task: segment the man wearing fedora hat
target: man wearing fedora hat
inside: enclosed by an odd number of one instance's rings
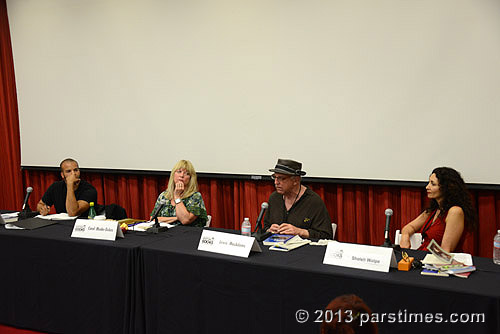
[[[298,235],[303,238],[320,239],[332,239],[333,234],[329,215],[325,205],[321,198],[317,194],[307,187],[301,184],[301,177],[307,173],[302,170],[302,163],[293,160],[283,159],[279,159],[274,169],[269,169],[273,176],[276,191],[271,194],[268,202],[269,206],[264,221],[264,230],[274,233]]]

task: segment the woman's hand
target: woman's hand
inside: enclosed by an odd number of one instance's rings
[[[175,184],[174,195],[174,199],[181,198],[182,195],[184,191],[184,187],[185,187],[183,182],[179,182]]]
[[[400,247],[403,248],[410,249],[411,247],[410,238],[408,234],[402,234],[401,236],[400,243]]]

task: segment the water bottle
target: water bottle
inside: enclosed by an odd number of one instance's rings
[[[493,254],[493,262],[496,264],[500,265],[500,230],[498,230],[496,236],[494,237]]]
[[[95,207],[94,206],[94,202],[90,202],[90,207],[88,213],[88,219],[94,219],[96,215]]]
[[[245,236],[251,236],[251,224],[248,217],[247,219],[245,216],[243,223],[242,221],[241,230],[241,234]]]

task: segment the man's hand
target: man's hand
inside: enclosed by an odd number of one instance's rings
[[[278,229],[278,233],[282,234],[299,235],[302,229],[298,228],[293,225],[286,223],[284,223],[280,225]]]
[[[44,204],[45,205],[40,205],[38,208],[39,213],[43,216],[47,215],[48,213],[49,215],[50,210],[50,206],[48,206]]]
[[[74,188],[79,185],[80,179],[80,178],[75,175],[77,174],[73,173],[69,174],[71,175],[66,176],[66,183],[68,188]]]
[[[278,232],[280,225],[276,224],[272,224],[268,230],[267,231],[271,233],[278,233]]]

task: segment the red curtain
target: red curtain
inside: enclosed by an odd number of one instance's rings
[[[9,25],[5,0],[1,0],[0,3],[0,192],[1,200],[0,204],[2,209],[13,209],[18,208],[20,201],[22,201],[23,193],[20,166],[19,122],[18,118],[16,89],[11,45]]]
[[[327,183],[308,183],[309,187],[320,195],[325,202],[332,221],[338,224],[336,239],[345,242],[378,245],[384,242],[385,208],[392,208],[394,212],[391,225],[391,237],[399,229],[417,216],[428,205],[424,187],[379,186],[371,185],[354,185]],[[206,205],[208,214],[212,215],[212,226],[238,230],[244,217],[249,217],[254,227],[262,202],[266,201],[274,189],[273,183],[269,181],[241,180],[199,177],[199,187]],[[115,203],[124,207],[130,217],[146,219],[150,214],[158,194],[165,189],[168,181],[167,177],[125,174],[82,173],[82,177],[94,185],[98,192],[98,203],[103,204]],[[492,257],[492,241],[496,231],[500,226],[500,191],[472,191],[473,199],[478,209],[479,229],[465,240],[464,250],[478,256]],[[51,183],[60,178],[59,172],[25,171],[23,173],[23,187],[31,186],[35,189],[29,203],[32,209]]]

